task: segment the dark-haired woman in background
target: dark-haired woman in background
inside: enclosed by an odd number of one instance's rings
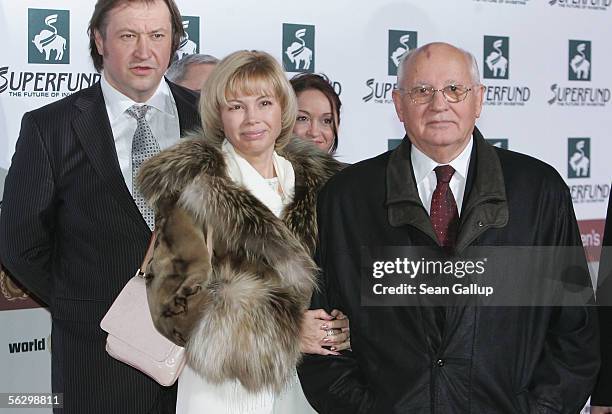
[[[293,133],[305,139],[312,140],[319,148],[329,153],[334,153],[338,145],[338,129],[340,121],[341,100],[330,83],[323,75],[304,73],[296,76],[290,80],[292,86],[296,94],[298,103],[298,113]]]

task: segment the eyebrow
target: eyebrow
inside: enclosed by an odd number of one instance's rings
[[[444,82],[445,85],[461,83],[463,82],[460,82],[455,79],[448,79]],[[413,83],[416,85],[431,85],[431,83],[427,81],[419,80],[417,80]]]
[[[159,28],[145,32],[143,32],[136,30],[132,28],[127,27],[123,27],[118,29],[119,32],[123,32],[125,31],[133,33],[150,33],[163,32],[168,31],[167,29],[163,28]]]
[[[333,118],[333,113],[331,112],[327,112],[320,114],[323,116],[332,116]],[[312,114],[309,111],[301,109],[298,109],[298,112],[302,112],[307,114],[310,115]]]
[[[257,97],[256,100],[267,99],[276,99],[274,95],[261,95]],[[233,98],[229,99],[226,99],[227,102],[242,102],[242,100],[238,98]]]

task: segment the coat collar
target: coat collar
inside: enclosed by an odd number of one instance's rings
[[[475,128],[473,134],[474,140],[459,229],[456,244],[456,250],[461,251],[483,232],[492,227],[496,228],[506,226],[508,219],[508,209],[502,168],[495,149],[484,140],[479,130]],[[410,225],[420,230],[437,243],[437,239],[431,225],[429,217],[420,199],[413,172],[410,155],[411,145],[409,138],[405,136],[399,147],[391,153],[387,168],[386,177],[388,218],[391,225],[397,227],[404,225]]]
[[[111,127],[105,108],[105,104],[100,84],[99,83],[81,91],[73,104],[78,108],[79,113],[74,119],[72,124],[76,135],[79,140],[93,167],[107,187],[109,191],[126,213],[133,220],[145,237],[150,234],[149,230],[136,205],[126,185],[122,175],[118,160]],[[194,104],[195,98],[179,87],[169,82],[170,88],[175,100],[179,117],[181,136],[191,127],[200,123]]]

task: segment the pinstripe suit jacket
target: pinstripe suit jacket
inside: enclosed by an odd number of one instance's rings
[[[54,392],[64,392],[64,413],[144,413],[165,411],[157,406],[175,390],[165,390],[140,372],[109,357],[105,351],[105,334],[99,327],[99,322],[119,292],[140,264],[150,236],[150,232],[131,196],[120,170],[112,133],[100,86],[96,84],[61,100],[23,115],[19,139],[5,183],[4,199],[0,222],[0,254],[2,262],[10,273],[50,307],[52,318],[52,380]],[[181,134],[199,125],[195,95],[169,82],[178,110]]]

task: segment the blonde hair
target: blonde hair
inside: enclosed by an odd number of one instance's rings
[[[297,114],[297,101],[293,90],[280,65],[270,54],[260,51],[244,51],[236,51],[221,60],[202,87],[200,101],[200,112],[204,133],[211,138],[221,144],[225,138],[221,116],[221,109],[228,105],[227,98],[243,95],[273,95],[279,102],[281,106],[281,131],[275,142],[275,149],[281,149],[290,141]]]

